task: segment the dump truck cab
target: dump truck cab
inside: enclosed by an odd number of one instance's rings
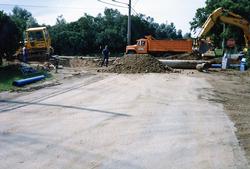
[[[128,45],[126,48],[126,54],[144,54],[148,53],[148,43],[147,39],[138,39],[136,44],[134,45]]]

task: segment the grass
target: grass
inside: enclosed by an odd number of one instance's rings
[[[26,74],[25,75],[21,72],[20,65],[9,65],[7,66],[0,66],[0,92],[3,91],[7,91],[12,90],[17,87],[12,85],[13,81],[36,76],[41,75],[46,75],[51,76],[50,74],[46,74],[48,73],[43,71],[37,71],[39,72]]]

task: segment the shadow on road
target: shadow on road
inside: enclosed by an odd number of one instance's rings
[[[0,104],[1,103],[18,104],[18,106],[7,108],[0,110],[0,113],[4,113],[7,112],[23,107],[30,105],[38,105],[42,106],[57,107],[72,109],[82,110],[86,111],[102,113],[115,115],[116,116],[120,116],[129,117],[131,116],[127,114],[114,112],[101,110],[97,109],[87,108],[75,106],[62,105],[56,104],[43,103],[33,102],[18,101],[6,100],[0,100]]]

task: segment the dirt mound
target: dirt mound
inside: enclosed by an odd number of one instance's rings
[[[71,68],[72,66],[73,68],[78,67],[87,67],[85,66],[90,67],[95,67],[99,66],[101,61],[99,60],[101,59],[83,59],[78,58],[74,59],[71,59],[69,64]]]
[[[172,71],[172,68],[168,67],[164,65],[159,61],[153,57],[149,55],[128,55],[118,59],[114,62],[114,66],[107,70],[108,72],[117,73],[163,73],[167,72]]]
[[[164,59],[171,60],[200,60],[201,58],[201,56],[197,53],[186,53],[182,54],[178,54],[169,56]]]

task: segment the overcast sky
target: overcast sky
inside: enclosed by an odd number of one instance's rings
[[[122,14],[127,14],[128,10],[124,8],[119,8],[104,4],[95,0],[42,0],[38,1],[32,0],[0,0],[0,10],[3,10],[7,13],[11,12],[12,8],[13,8],[12,4],[21,5],[28,5],[26,6],[19,6],[30,11],[40,24],[45,23],[45,24],[54,25],[56,21],[57,16],[63,15],[67,22],[75,21],[86,13],[90,15],[95,16],[99,13],[103,13],[104,9],[107,7],[117,8]],[[205,0],[132,0],[132,5],[137,13],[141,13],[154,18],[157,23],[173,22],[176,26],[177,29],[182,29],[184,33],[189,32],[190,27],[189,23],[195,15],[196,9],[205,6]],[[122,2],[128,2],[128,0],[119,0]],[[105,2],[112,2],[112,0],[105,0]],[[3,5],[7,3],[9,5]]]

